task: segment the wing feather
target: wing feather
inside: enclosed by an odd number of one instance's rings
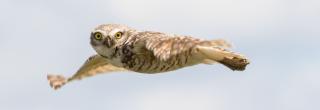
[[[90,57],[87,60],[73,76],[69,78],[66,78],[60,75],[48,75],[47,78],[49,81],[51,87],[55,89],[57,89],[61,87],[67,83],[74,80],[80,80],[80,79],[92,76],[103,73],[107,73],[117,71],[125,71],[126,69],[119,67],[113,66],[112,64],[108,63],[108,60],[104,58],[99,55],[94,55]]]
[[[99,55],[94,55],[90,57],[89,57],[85,63],[82,66],[72,77],[68,79],[70,81],[76,79],[81,79],[85,77],[92,76],[98,74],[109,72],[118,71],[122,71],[126,69],[119,67],[117,67],[109,63],[108,64],[108,60]]]

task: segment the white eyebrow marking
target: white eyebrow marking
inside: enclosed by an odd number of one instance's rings
[[[92,32],[94,33],[99,32],[103,34],[104,35],[108,35],[105,31],[101,30],[93,30]]]
[[[116,33],[122,31],[119,29],[113,29],[109,34],[110,36],[114,36]]]

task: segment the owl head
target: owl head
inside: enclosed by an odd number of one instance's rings
[[[92,46],[96,51],[99,54],[103,56],[110,57],[113,53],[115,49],[116,48],[123,45],[128,39],[130,35],[131,35],[135,32],[136,32],[135,30],[124,25],[116,24],[102,24],[104,25],[100,25],[93,30],[90,37],[91,41],[90,42]]]

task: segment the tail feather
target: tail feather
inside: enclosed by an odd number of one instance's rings
[[[67,81],[66,78],[60,75],[48,75],[47,78],[51,87],[56,90],[60,88],[64,85],[65,85]]]
[[[202,46],[198,46],[197,48],[200,53],[207,59],[210,59],[220,63],[226,66],[232,70],[236,70],[241,71],[245,70],[246,66],[249,64],[249,60],[242,55],[238,54],[235,53],[224,49],[218,48],[208,47]]]
[[[211,40],[210,42],[212,46],[216,46],[224,48],[230,48],[233,46],[225,40],[221,39],[217,39],[215,40]]]

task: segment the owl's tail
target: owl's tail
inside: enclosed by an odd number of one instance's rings
[[[66,78],[60,75],[48,75],[47,78],[51,87],[56,90],[60,88],[67,83],[67,82]]]
[[[210,46],[216,47],[227,48],[231,48],[232,46],[230,43],[225,40],[221,39],[218,39],[209,41],[210,42]]]
[[[232,70],[243,71],[249,63],[248,59],[246,58],[242,55],[229,51],[228,50],[216,47],[201,46],[197,46],[197,52],[198,50],[200,54],[205,57],[206,60],[209,59],[224,65],[231,69]]]

